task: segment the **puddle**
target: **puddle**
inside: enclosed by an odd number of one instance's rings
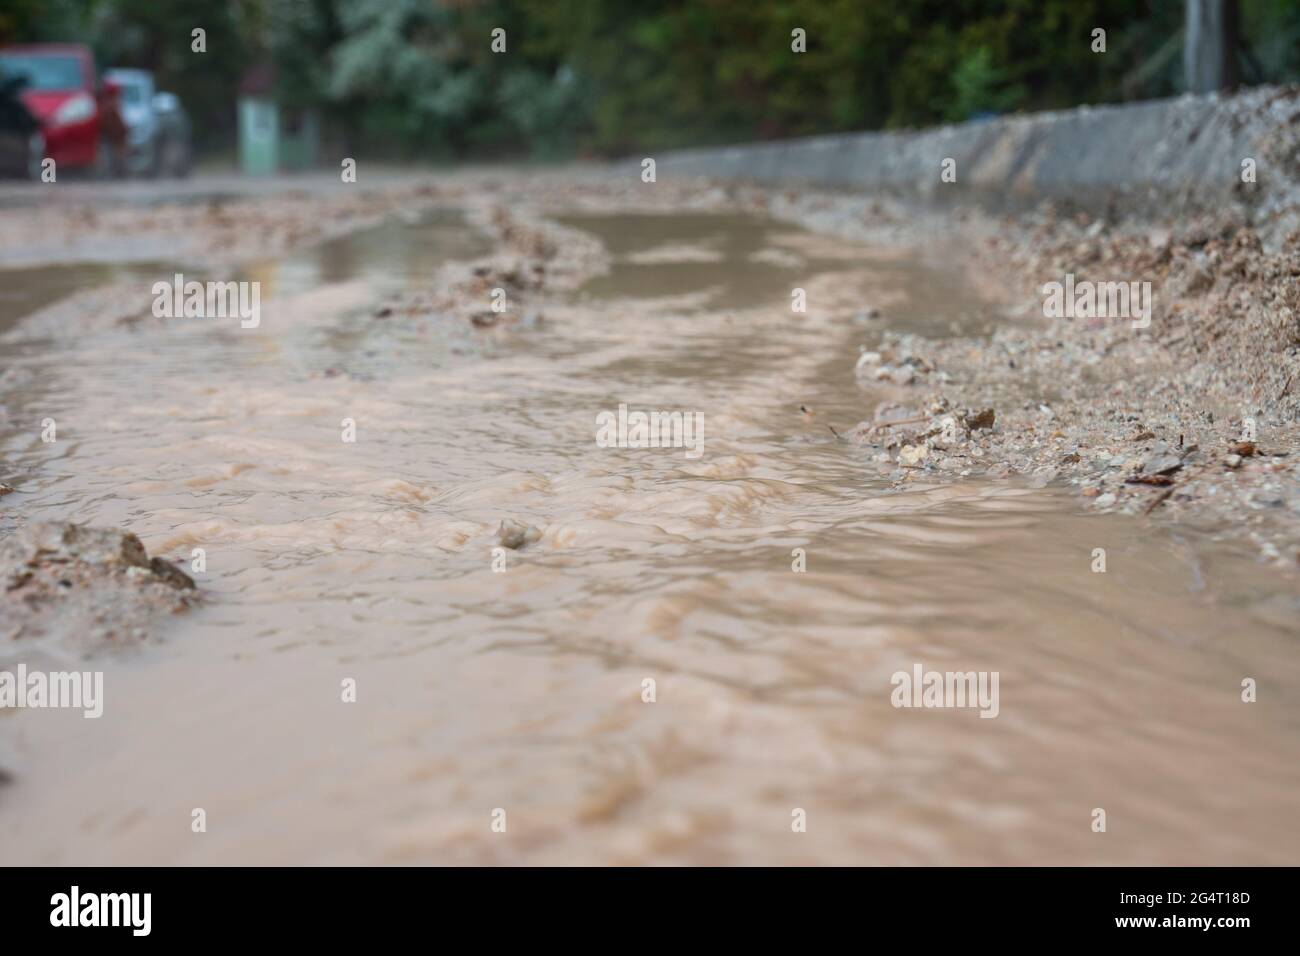
[[[362,281],[378,296],[430,287],[436,268],[452,258],[476,258],[490,251],[487,239],[469,228],[459,210],[444,209],[385,223],[324,242],[288,255],[252,264],[248,270],[263,282],[263,295],[269,296],[298,294],[327,284]]]
[[[1067,492],[972,479],[893,492],[868,464],[869,451],[838,440],[879,398],[853,383],[860,303],[879,303],[889,322],[937,331],[976,320],[982,308],[952,273],[745,217],[582,217],[564,219],[608,241],[615,270],[549,310],[544,327],[488,350],[456,351],[447,331],[364,319],[376,295],[421,283],[433,258],[470,248],[454,224],[434,226],[423,249],[398,225],[252,269],[274,288],[256,334],[177,324],[146,336],[116,328],[17,357],[44,390],[23,416],[57,418],[68,439],[51,448],[30,437],[8,436],[3,452],[27,476],[11,509],[137,531],[153,553],[185,558],[205,548],[208,606],[168,624],[164,644],[105,659],[106,712],[94,725],[60,711],[0,720],[15,765],[0,808],[0,845],[13,863],[634,863],[1264,864],[1300,861],[1293,797],[1300,782],[1300,680],[1294,596],[1286,581],[1232,549],[1121,518],[1081,516]],[[892,707],[891,675],[913,668],[1000,673],[1000,715]],[[705,452],[596,448],[595,415],[618,407],[703,413]],[[545,534],[494,571],[494,531],[505,518],[536,525]],[[796,276],[818,308],[792,316],[788,288]],[[191,808],[207,810],[209,832],[189,833]],[[1260,681],[1259,703],[1241,703],[1242,679]],[[491,832],[493,809],[508,811],[508,834]],[[1108,833],[1091,832],[1096,807],[1108,811]],[[791,833],[793,810],[807,812],[807,833]],[[357,442],[341,442],[342,419],[355,421]],[[343,681],[356,681],[357,702],[341,702]],[[29,664],[54,651],[23,647]]]
[[[0,333],[7,331],[23,318],[74,293],[119,282],[153,283],[159,276],[171,273],[167,266],[155,263],[110,264],[106,263],[77,263],[17,269],[0,269]]]
[[[565,225],[584,230],[598,237],[613,256],[611,272],[590,280],[579,292],[593,301],[621,298],[670,298],[678,296],[700,296],[695,308],[744,308],[790,299],[791,290],[811,268],[822,272],[830,263],[792,256],[790,264],[761,260],[760,253],[772,250],[772,239],[792,231],[776,223],[756,217],[719,214],[668,215],[572,216],[558,219]],[[633,255],[650,253],[661,249],[663,261],[637,261]],[[719,269],[718,262],[725,262],[726,270]]]
[[[239,277],[260,280],[262,297],[294,295],[329,284],[361,282],[377,297],[427,286],[438,267],[452,258],[476,257],[489,251],[487,240],[469,227],[458,210],[438,210],[391,221],[282,255],[249,262],[240,270]],[[0,333],[9,329],[23,318],[74,293],[116,283],[137,283],[146,288],[179,272],[192,279],[226,278],[172,263],[154,262],[109,263],[96,261],[18,268],[0,269]]]
[[[612,270],[585,283],[579,295],[588,301],[609,302],[624,298],[672,299],[690,297],[680,308],[699,310],[744,309],[767,305],[792,311],[792,294],[812,274],[859,269],[865,253],[861,247],[820,237],[761,216],[713,213],[590,215],[557,217],[561,223],[596,235],[613,257]],[[998,318],[998,309],[975,296],[956,270],[936,252],[925,263],[881,255],[877,249],[872,266],[872,282],[890,306],[889,327],[933,337],[988,333]]]

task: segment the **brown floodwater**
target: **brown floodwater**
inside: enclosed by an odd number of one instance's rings
[[[0,787],[0,861],[9,863],[1300,864],[1300,664],[1294,584],[1205,529],[1167,528],[1124,517],[1085,515],[1068,490],[964,474],[892,487],[868,449],[834,438],[870,415],[881,396],[854,383],[853,363],[874,322],[931,334],[976,327],[992,314],[951,268],[741,215],[695,214],[563,218],[605,242],[612,265],[571,296],[547,304],[541,325],[486,337],[430,319],[372,316],[379,297],[424,283],[441,261],[486,248],[458,216],[388,226],[245,270],[265,284],[260,328],[196,319],[135,328],[106,325],[4,339],[4,456],[16,492],[2,507],[29,517],[127,527],[164,556],[206,550],[205,605],[161,624],[156,642],[92,659],[106,673],[104,717],[45,710],[0,715],[11,781]],[[596,415],[619,407],[703,413],[704,451],[597,447]],[[998,672],[998,713],[891,706],[891,674],[924,670]],[[536,525],[542,536],[494,568],[495,531],[504,519]],[[0,665],[73,666],[60,646],[0,647]],[[39,442],[42,418],[59,421],[59,443]],[[795,284],[808,291],[808,314],[789,308]],[[865,302],[882,309],[885,320],[858,321]],[[1244,679],[1258,681],[1258,702],[1241,701]],[[207,832],[191,832],[193,809],[206,811]],[[355,420],[356,442],[341,441],[342,419]],[[345,680],[356,681],[356,702],[340,700]]]
[[[74,293],[115,282],[152,282],[155,277],[167,270],[157,263],[112,263],[90,262],[67,265],[48,265],[12,270],[0,270],[0,333],[8,331],[23,318]]]

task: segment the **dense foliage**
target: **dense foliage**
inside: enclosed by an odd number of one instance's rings
[[[93,43],[104,65],[147,66],[186,101],[210,142],[230,139],[239,78],[255,63],[275,64],[278,95],[289,104],[319,107],[334,135],[356,152],[406,156],[511,153],[623,152],[636,149],[962,120],[983,114],[1166,95],[1180,91],[1183,0],[223,0],[5,0],[0,12],[0,40],[81,39]],[[1247,82],[1300,80],[1300,1],[1241,0],[1242,73]],[[207,30],[207,54],[190,52],[190,30]],[[492,53],[489,35],[498,26],[506,31],[506,53]],[[791,52],[791,30],[806,30],[807,53]],[[1106,53],[1092,52],[1092,30],[1106,29]]]

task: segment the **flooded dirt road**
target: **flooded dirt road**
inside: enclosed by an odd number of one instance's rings
[[[1300,785],[1300,683],[1294,581],[1202,527],[1158,528],[1126,516],[1086,515],[1066,490],[962,467],[900,483],[871,448],[841,438],[892,393],[854,380],[859,349],[879,325],[931,336],[1006,318],[944,255],[848,243],[737,211],[548,209],[555,240],[599,248],[580,283],[511,307],[527,316],[489,328],[389,305],[429,289],[441,269],[491,249],[475,212],[448,204],[291,252],[244,261],[238,274],[264,284],[260,327],[222,320],[104,322],[95,297],[59,307],[55,266],[1,272],[12,330],[3,341],[4,521],[59,520],[131,529],[157,554],[186,561],[203,548],[202,606],[163,622],[144,645],[98,650],[87,665],[106,671],[104,716],[91,721],[72,711],[0,712],[0,736],[11,779],[0,787],[0,861],[8,863],[1275,864],[1300,862],[1294,795]],[[597,415],[620,407],[703,414],[703,450],[598,447]],[[999,673],[998,710],[894,707],[892,674],[923,670]],[[60,643],[2,643],[0,666],[71,667],[79,658]],[[111,288],[137,298],[170,272],[149,266]],[[537,540],[501,550],[497,530],[511,520],[536,529]],[[58,442],[40,441],[44,418],[58,422]],[[807,292],[808,312],[791,312],[793,288]],[[1258,681],[1258,702],[1242,702],[1244,679]]]

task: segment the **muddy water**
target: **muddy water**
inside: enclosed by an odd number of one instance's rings
[[[568,300],[548,304],[542,327],[484,338],[431,321],[372,318],[376,297],[418,275],[342,241],[333,253],[364,268],[307,259],[253,267],[274,289],[257,333],[197,322],[136,331],[108,327],[51,342],[5,344],[26,391],[5,397],[29,418],[56,417],[65,438],[51,450],[30,433],[6,437],[6,456],[23,477],[14,508],[31,515],[130,527],[156,552],[178,557],[205,548],[207,606],[166,624],[159,644],[95,660],[107,672],[105,715],[96,722],[56,710],[3,716],[14,781],[0,789],[0,860],[41,863],[1300,863],[1294,807],[1300,776],[1300,669],[1292,587],[1202,530],[1161,531],[1126,519],[1081,516],[1067,491],[970,477],[891,489],[864,449],[836,439],[882,398],[853,384],[862,302],[921,332],[975,320],[953,271],[919,267],[894,250],[856,248],[757,220],[685,214],[653,221],[566,219],[607,241],[614,264]],[[595,415],[618,407],[703,412],[705,452],[596,448]],[[924,669],[999,672],[999,713],[891,707],[892,673]],[[537,525],[543,536],[493,571],[494,531],[504,518]],[[430,262],[474,238],[452,225],[430,247]],[[4,661],[59,662],[59,648],[6,649]],[[793,277],[810,293],[807,316],[789,311]],[[1259,680],[1258,703],[1240,701],[1243,678]],[[356,421],[356,443],[340,441],[342,418]],[[193,809],[206,811],[207,833],[190,832]],[[340,702],[343,680],[356,680],[356,703]],[[1092,572],[1094,548],[1106,549],[1107,573]],[[1106,810],[1107,832],[1092,832],[1094,808]],[[791,832],[794,810],[805,811],[807,832]]]
[[[0,333],[7,331],[25,316],[44,308],[75,292],[115,282],[146,282],[166,271],[165,267],[151,263],[134,263],[123,265],[104,263],[78,263],[78,264],[45,266],[13,270],[0,270]]]

